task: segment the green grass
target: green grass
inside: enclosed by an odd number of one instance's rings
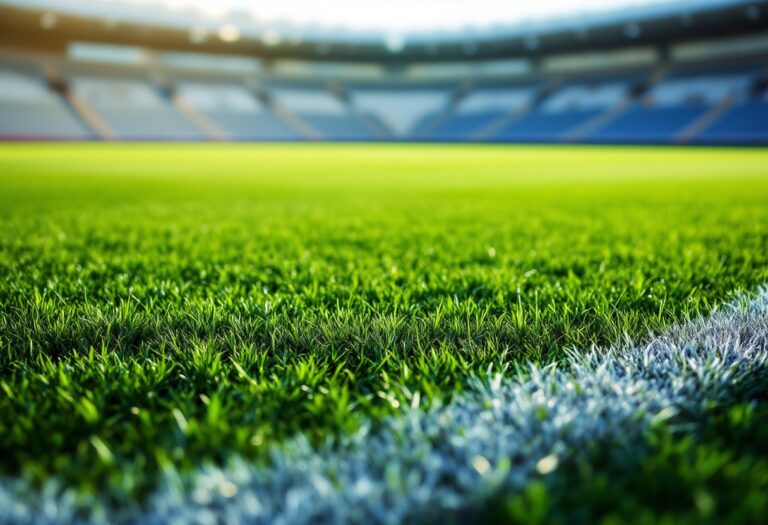
[[[764,447],[768,434],[768,406],[764,398],[761,404],[749,403],[735,406],[713,413],[698,436],[684,435],[664,427],[653,430],[642,450],[606,448],[592,462],[578,461],[563,470],[566,474],[548,484],[545,479],[532,483],[526,491],[490,505],[486,521],[526,524],[542,524],[599,523],[605,525],[634,524],[643,525],[676,524],[763,523],[767,507],[765,495],[768,490],[768,461]]]
[[[0,474],[25,476],[40,483],[54,476],[85,492],[107,491],[115,498],[145,493],[165,464],[187,469],[207,460],[221,461],[234,453],[261,462],[268,446],[301,431],[314,440],[355,429],[365,419],[383,417],[416,390],[427,401],[456,394],[469,376],[521,362],[558,360],[566,349],[610,344],[627,335],[642,338],[686,317],[704,314],[739,290],[751,290],[768,279],[768,150],[705,149],[397,146],[6,145],[0,148]],[[525,502],[505,502],[511,517]]]

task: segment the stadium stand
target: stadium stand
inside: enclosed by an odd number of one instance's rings
[[[513,86],[487,86],[475,88],[461,100],[451,113],[432,131],[430,137],[434,139],[453,140],[472,139],[481,140],[493,134],[495,127],[502,126],[510,119],[525,111],[533,101],[536,89],[533,85]]]
[[[612,78],[589,81],[576,81],[568,83],[557,89],[540,103],[538,107],[503,128],[494,136],[495,140],[528,142],[533,141],[551,142],[566,139],[569,133],[577,131],[579,127],[585,125],[605,112],[624,102],[628,94],[631,80],[627,78],[621,79]]]
[[[307,85],[308,86],[272,86],[269,91],[271,99],[285,112],[292,114],[308,127],[316,133],[316,138],[331,140],[363,140],[375,138],[374,133],[362,122],[353,115],[337,97],[324,87]]]
[[[757,99],[738,102],[731,107],[725,115],[702,132],[698,140],[702,143],[727,144],[768,144],[768,95]]]
[[[703,130],[696,141],[703,143],[738,144],[763,144],[768,143],[768,92],[765,88],[765,72],[757,68],[751,74],[750,83],[745,86],[740,86],[737,96],[733,97],[732,103],[728,105],[722,115]]]
[[[349,90],[351,102],[358,111],[369,116],[386,129],[390,137],[400,140],[410,138],[422,138],[429,133],[430,127],[437,124],[437,120],[447,111],[451,95],[450,87],[439,89],[434,88],[412,89],[398,87],[386,89],[353,87]]]
[[[0,137],[8,139],[84,139],[89,138],[90,133],[58,94],[49,90],[38,70],[31,64],[24,68],[17,68],[0,62]]]
[[[101,78],[90,76],[75,76],[70,79],[70,86],[74,94],[94,111],[116,138],[135,140],[202,140],[207,136],[189,120],[174,108],[169,99],[162,96],[156,86],[151,85],[148,81],[126,78]]]
[[[643,99],[636,102],[625,112],[610,123],[603,127],[590,137],[593,141],[655,143],[664,143],[680,141],[694,137],[695,133],[691,133],[691,137],[686,137],[686,132],[700,120],[707,118],[710,113],[719,109],[721,105],[744,96],[750,83],[748,71],[710,71],[705,71],[672,73],[652,88]],[[713,119],[718,116],[713,113]]]
[[[175,37],[149,24],[105,34],[103,15],[84,12],[68,28],[63,23],[41,28],[42,13],[17,1],[12,8],[0,6],[0,139],[50,139],[304,141],[434,140],[439,141],[737,144],[768,145],[768,5],[748,1],[692,0],[684,11],[667,6],[645,11],[641,23],[629,13],[580,22],[594,30],[562,31],[560,25],[542,23],[534,39],[525,31],[478,33],[459,44],[452,39],[391,43],[313,41],[312,32],[290,45],[247,40],[225,43],[182,31]],[[88,42],[72,37],[86,31]]]
[[[255,140],[297,140],[301,138],[301,134],[284,122],[259,99],[244,86],[233,84],[201,83],[184,82],[176,85],[176,96],[186,102],[219,131],[221,138],[244,141]]]

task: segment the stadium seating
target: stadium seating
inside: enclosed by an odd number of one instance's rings
[[[715,104],[728,96],[740,96],[745,93],[749,85],[751,71],[739,69],[738,71],[727,71],[713,72],[709,71],[671,74],[664,80],[654,87],[650,95],[660,106],[670,106],[688,103],[700,103]]]
[[[652,72],[568,77],[563,80],[533,77],[517,80],[486,80],[470,88],[465,83],[430,80],[426,83],[369,82],[345,85],[291,80],[262,82],[233,74],[219,76],[214,72],[180,76],[172,72],[151,82],[142,71],[65,62],[53,68],[52,81],[57,89],[50,89],[36,61],[0,57],[0,139],[70,139],[112,138],[130,140],[345,140],[415,140],[533,142],[756,144],[768,144],[768,99],[765,75],[757,66],[709,67],[672,71],[648,87]]]
[[[118,138],[130,140],[201,140],[207,138],[205,134],[179,112],[148,82],[138,79],[122,78],[103,78],[83,76],[78,76],[71,79],[70,83],[72,91],[93,110]]]
[[[564,85],[542,101],[538,108],[505,126],[493,137],[495,140],[527,142],[534,141],[550,142],[564,139],[567,134],[626,100],[631,79],[624,79],[603,79],[588,81],[577,81]]]
[[[392,137],[399,139],[412,138],[424,138],[433,126],[437,125],[438,119],[447,108],[450,100],[451,93],[449,88],[436,88],[412,89],[395,87],[390,89],[354,87],[349,90],[351,102],[359,113],[368,115],[376,122],[383,124]]]
[[[21,71],[3,67],[0,71],[0,137],[19,139],[85,139],[90,137],[90,133],[66,104],[57,94],[49,90],[40,76],[33,71]]]
[[[547,112],[537,111],[525,115],[504,128],[492,138],[496,140],[519,142],[549,142],[559,140],[569,131],[599,115],[599,110],[573,110],[565,112]]]
[[[723,102],[732,99],[740,99],[744,96],[751,80],[748,70],[714,72],[708,71],[674,73],[653,87],[643,100],[633,105],[625,112],[590,136],[589,140],[599,142],[667,143],[679,140],[685,131]]]
[[[364,122],[351,113],[340,100],[324,87],[312,86],[290,86],[288,87],[273,87],[270,91],[271,98],[281,107],[296,116],[304,123],[319,134],[319,138],[330,140],[347,140],[351,141],[371,139],[375,138],[374,132],[366,126]]]
[[[482,138],[482,132],[508,116],[512,116],[526,108],[533,100],[535,93],[535,87],[528,85],[523,86],[487,87],[477,87],[464,97],[454,110],[440,122],[430,134],[430,138],[444,140],[460,140],[470,138]]]
[[[764,98],[762,100],[746,101],[735,104],[731,109],[711,126],[704,130],[697,140],[698,142],[709,143],[754,144],[768,144],[768,99]]]
[[[590,141],[601,142],[663,143],[670,142],[688,126],[707,112],[711,108],[704,104],[695,104],[683,106],[659,107],[643,103],[636,103],[616,119],[599,130],[589,137]]]
[[[243,86],[234,84],[185,82],[177,85],[177,94],[181,96],[201,114],[213,124],[221,129],[226,138],[245,141],[250,140],[296,140],[301,138],[300,134],[277,116]]]

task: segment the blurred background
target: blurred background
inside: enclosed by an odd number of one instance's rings
[[[0,139],[5,140],[336,141],[414,141],[727,144],[742,145],[768,144],[768,5],[765,1],[725,0],[645,1],[634,0],[539,1],[524,7],[520,2],[399,0],[385,2],[280,0],[274,1],[112,0],[0,0]]]

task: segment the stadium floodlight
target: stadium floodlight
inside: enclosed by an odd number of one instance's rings
[[[267,46],[271,47],[279,45],[282,41],[282,35],[278,32],[274,30],[268,30],[262,34],[261,39],[263,43]]]
[[[232,24],[226,24],[219,27],[218,35],[221,40],[225,42],[234,42],[240,39],[241,35],[240,29],[236,26]]]
[[[41,16],[40,23],[41,27],[45,29],[51,29],[55,28],[58,24],[58,17],[56,13],[50,12],[46,12]]]

